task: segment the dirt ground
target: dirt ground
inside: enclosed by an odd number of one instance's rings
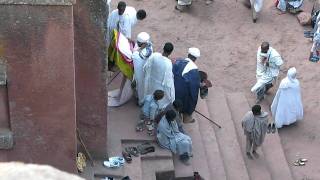
[[[263,9],[256,24],[252,23],[251,12],[242,5],[240,0],[216,0],[210,5],[206,5],[204,0],[194,0],[191,8],[186,13],[180,13],[174,10],[176,0],[126,0],[127,4],[138,9],[145,9],[148,14],[147,19],[141,22],[135,27],[134,38],[138,32],[145,31],[151,35],[156,51],[160,51],[164,43],[170,41],[176,46],[171,58],[182,57],[186,55],[188,47],[195,46],[201,50],[201,58],[197,61],[199,69],[207,71],[215,86],[223,86],[226,92],[240,91],[245,93],[250,102],[254,103],[254,98],[250,91],[251,86],[255,83],[256,53],[258,47],[262,41],[269,41],[274,48],[281,54],[285,62],[282,68],[281,79],[286,75],[286,70],[293,66],[297,68],[298,74],[302,89],[305,115],[304,120],[293,125],[280,129],[280,135],[286,157],[290,165],[298,157],[308,158],[309,162],[303,167],[296,167],[290,166],[296,180],[320,180],[320,157],[319,153],[320,145],[320,124],[319,120],[320,108],[320,96],[318,92],[320,88],[320,64],[308,62],[309,52],[312,44],[310,40],[303,37],[304,27],[300,26],[295,16],[288,14],[281,14],[275,9],[273,0],[265,0]],[[263,103],[265,110],[271,103],[276,90],[273,89],[267,99]],[[312,4],[309,0],[305,0],[303,9],[311,12]],[[114,10],[118,0],[111,2]]]

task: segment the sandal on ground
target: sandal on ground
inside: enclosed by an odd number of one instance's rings
[[[252,153],[255,158],[258,159],[260,155],[255,151],[252,152],[254,153]]]
[[[125,151],[122,151],[122,154],[127,163],[131,163],[132,162],[132,158],[130,154]]]
[[[148,135],[153,136],[155,134],[154,131],[155,127],[154,129],[154,124],[150,121],[148,121],[146,125],[148,131]]]
[[[144,143],[142,144],[137,146],[137,148],[140,154],[143,155],[148,153],[155,152],[155,147],[151,145],[151,144],[147,142],[148,143]]]
[[[136,157],[140,156],[139,155],[138,149],[135,147],[126,147],[125,150],[127,153]]]
[[[301,159],[296,160],[293,164],[295,166],[304,166],[305,164],[305,162],[302,162]],[[304,160],[304,159],[303,158],[303,160]]]
[[[272,127],[270,122],[267,127],[267,132],[268,134],[272,132],[272,128],[271,130]]]
[[[253,155],[252,157],[251,153],[247,152],[246,154],[249,159],[252,160],[253,160]]]
[[[298,160],[301,162],[307,162],[308,160],[309,159],[301,158]]]
[[[140,120],[136,126],[136,130],[137,132],[141,132],[144,131],[145,127],[144,121],[142,119],[141,122]]]

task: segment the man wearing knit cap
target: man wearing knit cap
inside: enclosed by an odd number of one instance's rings
[[[144,100],[144,80],[145,74],[143,68],[148,58],[152,55],[153,51],[152,45],[149,34],[145,32],[142,32],[138,34],[137,39],[137,45],[138,49],[133,53],[132,58],[133,63],[134,67],[134,79],[136,84],[136,88],[138,100],[138,104],[141,106]]]
[[[195,120],[191,117],[195,109],[198,99],[199,90],[200,86],[200,78],[197,65],[196,66],[195,62],[200,56],[200,50],[194,47],[193,48],[189,48],[188,53],[188,57],[184,59],[177,59],[173,67],[174,80],[175,88],[175,98],[179,100],[183,103],[183,111],[182,109],[183,117],[183,123],[193,123]]]

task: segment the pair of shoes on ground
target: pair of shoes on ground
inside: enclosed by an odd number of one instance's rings
[[[145,120],[141,119],[137,124],[136,126],[136,130],[137,132],[141,132],[145,130],[146,128],[147,130],[147,134],[150,136],[154,136],[155,134],[155,124],[154,122],[149,120]]]
[[[268,135],[269,133],[273,133],[274,134],[275,133],[277,129],[275,125],[275,123],[269,123],[267,129],[267,130]]]
[[[304,158],[300,158],[294,162],[293,165],[296,166],[304,166],[308,160]]]
[[[247,157],[252,160],[255,158],[257,159],[261,156],[255,151],[253,151],[252,154],[249,152],[246,153]]]
[[[126,160],[122,157],[117,157],[117,156],[115,157],[110,157],[108,161],[104,161],[103,164],[105,166],[111,168],[118,168],[124,165],[125,161]]]
[[[137,146],[137,147],[132,146],[128,147],[127,148],[126,146],[124,151],[122,151],[122,154],[127,163],[131,163],[132,161],[132,156],[139,157],[139,154],[143,155],[148,153],[155,152],[155,147],[151,145],[151,144],[147,142]]]

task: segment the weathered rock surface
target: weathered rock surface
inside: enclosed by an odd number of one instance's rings
[[[84,180],[84,179],[72,174],[64,172],[47,165],[26,164],[18,162],[12,162],[8,163],[0,163],[0,179],[3,180],[15,180],[19,179],[38,180]]]

